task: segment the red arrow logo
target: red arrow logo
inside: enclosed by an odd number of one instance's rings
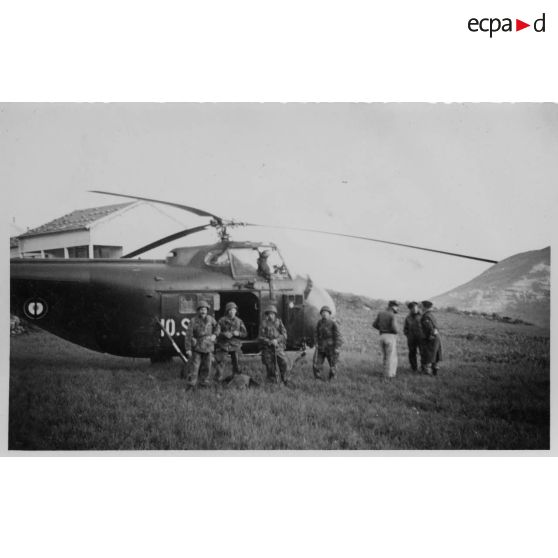
[[[519,31],[526,28],[530,26],[530,24],[528,24],[518,19],[516,19],[516,31]]]

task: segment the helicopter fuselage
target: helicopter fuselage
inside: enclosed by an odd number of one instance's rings
[[[11,312],[60,337],[93,350],[127,357],[165,358],[176,354],[168,337],[173,338],[178,347],[183,348],[190,320],[194,316],[200,299],[208,302],[212,313],[217,319],[223,315],[226,302],[235,302],[239,308],[238,315],[245,323],[248,333],[241,350],[246,353],[258,352],[258,333],[265,307],[271,303],[275,304],[288,332],[288,349],[293,350],[313,343],[313,332],[322,304],[333,306],[331,298],[325,290],[313,284],[309,278],[292,277],[281,259],[272,268],[271,279],[259,275],[254,261],[264,247],[269,249],[276,258],[281,258],[274,245],[243,242],[221,242],[215,245],[174,249],[166,260],[96,259],[33,259],[17,258],[11,260]]]

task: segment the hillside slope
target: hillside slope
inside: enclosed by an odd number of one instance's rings
[[[434,297],[433,300],[438,307],[454,307],[460,310],[494,313],[524,320],[545,327],[549,327],[550,321],[550,246],[544,249],[517,254],[499,262],[472,280],[441,295]]]

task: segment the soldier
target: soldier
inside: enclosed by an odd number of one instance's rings
[[[269,250],[265,250],[260,253],[257,262],[257,274],[267,281],[269,282],[272,278],[271,269],[268,262],[269,254]]]
[[[236,316],[239,307],[233,302],[228,302],[225,307],[226,315],[220,318],[218,323],[219,329],[219,333],[217,340],[215,355],[216,366],[215,381],[220,383],[223,379],[223,372],[225,364],[226,354],[230,355],[232,364],[233,376],[240,374],[239,363],[239,355],[241,348],[241,342],[240,340],[247,337],[247,330],[242,320]]]
[[[330,368],[328,379],[331,381],[336,375],[336,366],[338,362],[340,351],[343,341],[341,333],[338,324],[332,317],[332,312],[329,306],[323,306],[320,311],[321,318],[317,323],[314,334],[315,348],[313,367],[314,377],[319,380],[323,379],[321,374],[324,361],[327,358]]]
[[[383,356],[383,363],[384,377],[388,378],[392,378],[396,376],[397,364],[397,335],[398,331],[395,316],[398,312],[398,301],[391,300],[388,304],[388,308],[380,312],[373,323],[373,327],[379,330],[380,334],[380,344]]]
[[[206,301],[199,301],[197,308],[197,315],[191,320],[185,340],[186,356],[191,359],[189,373],[186,390],[195,388],[198,382],[198,374],[202,365],[199,381],[201,387],[209,387],[209,377],[211,373],[211,360],[214,349],[214,343],[219,332],[219,327],[215,319],[208,313],[210,306]]]
[[[421,369],[424,365],[424,361],[422,351],[422,340],[421,315],[418,302],[410,302],[408,305],[409,313],[405,320],[403,332],[407,339],[409,363],[413,372],[418,372],[417,357],[417,351],[420,355],[421,361]]]
[[[259,340],[261,348],[262,357],[262,361],[266,368],[268,382],[278,383],[278,375],[277,366],[279,369],[282,383],[288,384],[288,363],[285,352],[287,337],[287,331],[281,320],[277,316],[277,308],[273,305],[269,305],[265,310],[265,317],[261,324],[259,334]]]
[[[423,336],[422,346],[423,358],[423,363],[421,367],[421,372],[425,374],[437,376],[439,368],[438,362],[442,359],[442,350],[441,341],[439,333],[437,321],[432,312],[433,303],[429,301],[422,301],[421,304],[424,311],[421,320],[421,325]],[[429,364],[431,367],[431,372],[429,369]]]
[[[270,299],[274,299],[273,291],[274,287],[273,282],[273,277],[271,269],[268,260],[270,254],[269,250],[265,250],[260,253],[257,262],[257,275],[258,275],[268,282]]]

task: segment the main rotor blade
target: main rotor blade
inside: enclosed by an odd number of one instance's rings
[[[477,257],[446,251],[439,250],[407,244],[383,240],[369,237],[353,235],[320,230],[302,228],[278,226],[246,223],[246,226],[262,227],[267,228],[290,230],[305,232],[309,232],[328,235],[364,240],[414,249],[437,253],[452,256],[490,263],[494,264],[499,263],[494,260]]]
[[[163,245],[168,242],[182,238],[191,234],[197,233],[210,227],[211,225],[207,224],[205,225],[199,226],[177,232],[177,233],[172,234],[153,242],[125,255],[121,258],[131,258]]]
[[[193,207],[175,203],[162,200],[155,199],[137,196],[127,195],[95,190],[91,190],[92,193],[97,193],[119,197],[152,202],[158,203],[174,207],[188,211],[196,215],[203,217],[210,217],[216,220],[220,224],[222,223],[223,219],[220,217],[201,209]]]

